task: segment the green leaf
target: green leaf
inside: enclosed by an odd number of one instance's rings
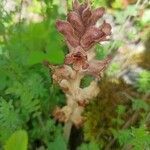
[[[138,12],[138,10],[136,6],[137,5],[129,5],[126,9],[121,11],[119,10],[120,11],[115,11],[115,15],[116,21],[117,23],[122,24],[124,23],[128,16],[136,16]],[[120,0],[115,0],[118,1],[118,5],[117,3],[113,3],[116,4],[113,6],[120,9],[122,7],[122,3],[121,5]]]
[[[1,98],[0,99],[0,142],[5,142],[8,138],[16,129],[20,128],[21,124],[21,122],[18,111],[15,109],[13,103],[12,105],[12,100],[9,100],[8,103],[5,99]]]
[[[93,142],[87,143],[83,143],[80,147],[79,146],[77,150],[100,150],[99,145],[92,141]]]
[[[27,150],[28,140],[28,136],[26,131],[24,130],[19,130],[15,132],[14,132],[7,141],[5,146],[4,149],[5,150]]]
[[[32,65],[36,64],[41,63],[45,60],[47,60],[51,63],[54,63],[59,64],[63,62],[64,57],[63,48],[63,44],[61,41],[61,37],[58,32],[55,28],[54,23],[53,24],[49,24],[49,23],[45,21],[46,22],[36,23],[31,23],[28,25],[24,24],[20,25],[18,29],[13,29],[17,32],[12,33],[9,41],[8,42],[7,48],[9,51],[10,58],[18,64]]]
[[[132,139],[130,130],[126,129],[122,130],[119,130],[117,134],[115,135],[118,140],[119,140],[119,144],[121,145],[128,144],[131,139]]]
[[[41,4],[40,1],[34,0],[31,1],[33,2],[29,5],[28,10],[29,10],[33,13],[39,13],[40,14],[42,10],[43,9]]]
[[[145,9],[147,10],[144,10],[141,20],[142,23],[146,25],[146,24],[150,23],[150,10],[149,9]]]
[[[9,128],[13,129],[12,130],[17,128],[20,124],[19,114],[18,113],[15,109],[13,103],[12,105],[12,100],[8,100],[10,101],[8,103],[5,99],[1,98],[0,99],[0,127]]]
[[[89,150],[99,150],[99,148],[97,144],[93,142],[90,142],[89,146]]]
[[[29,64],[31,65],[43,62],[45,59],[46,61],[46,54],[45,54],[41,51],[32,51],[29,56]]]
[[[142,71],[144,72],[140,73],[140,76],[138,80],[136,85],[138,89],[138,91],[142,92],[146,92],[145,93],[150,91],[150,71]]]
[[[19,102],[20,106],[19,109],[22,113],[22,116],[24,121],[30,119],[28,118],[32,116],[34,117],[40,114],[40,109],[41,107],[39,97],[41,96],[45,96],[43,95],[45,92],[44,87],[42,83],[42,78],[39,76],[35,74],[32,74],[23,84],[19,82],[14,82],[11,87],[9,87],[6,91],[7,94],[11,94],[17,96],[19,98]],[[36,87],[38,88],[35,88]]]
[[[148,149],[150,146],[150,134],[146,128],[146,126],[144,125],[139,128],[132,128],[131,131],[132,129],[132,134],[133,138],[130,142],[130,145],[131,143],[134,147],[134,150],[139,150],[143,149],[148,150]]]
[[[7,84],[8,86],[8,81],[7,77],[4,73],[0,71],[0,90],[4,90],[2,89],[6,88]]]
[[[120,0],[116,0],[112,3],[112,7],[116,9],[122,9],[123,7],[122,2],[121,4]]]
[[[144,100],[140,99],[134,99],[132,102],[132,106],[133,110],[138,110],[145,109],[143,110],[147,111],[149,110],[149,106]]]
[[[67,146],[65,141],[62,135],[58,134],[60,135],[57,135],[56,140],[55,138],[54,142],[49,143],[48,150],[67,150]]]
[[[0,21],[0,35],[3,35],[5,32],[5,28],[4,23],[3,25]]]
[[[81,81],[81,87],[83,88],[89,86],[91,82],[93,79],[92,77],[87,75],[88,76],[84,76],[84,77]]]
[[[102,46],[100,45],[96,45],[96,58],[101,60],[105,58],[106,58],[106,57],[108,54],[107,47]]]
[[[136,16],[138,12],[137,6],[135,5],[129,5],[125,11],[125,12],[128,16],[132,16],[130,15],[135,16]]]
[[[110,76],[114,76],[115,75],[119,72],[121,67],[119,63],[114,63],[114,62],[110,64],[107,70],[107,74]]]
[[[121,105],[118,105],[117,108],[117,114],[120,115],[124,114],[126,109],[125,106]]]
[[[104,6],[105,7],[109,5],[110,1],[108,0],[92,0],[92,3],[94,7]]]

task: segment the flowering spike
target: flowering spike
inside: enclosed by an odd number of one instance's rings
[[[97,78],[100,78],[102,73],[103,73],[112,59],[111,56],[108,56],[107,58],[101,61],[97,60],[92,60],[89,64],[89,66],[87,70],[86,69],[86,73],[93,76]]]
[[[86,49],[91,47],[91,46],[97,42],[95,41],[99,41],[99,39],[101,39],[104,35],[103,31],[102,31],[97,28],[93,26],[91,27],[89,27],[89,28],[82,37],[80,43],[82,47]]]
[[[106,41],[108,36],[111,34],[111,28],[110,24],[105,22],[99,27],[95,26],[98,20],[104,15],[105,9],[102,7],[92,10],[89,0],[82,4],[80,4],[78,0],[74,0],[73,5],[73,10],[67,14],[67,21],[59,20],[56,21],[56,27],[59,32],[64,36],[69,49],[69,53],[65,56],[64,65],[58,67],[54,67],[52,73],[53,71],[53,80],[58,83],[60,87],[66,95],[67,101],[67,105],[61,108],[57,107],[53,114],[56,119],[61,122],[71,122],[78,127],[85,121],[81,115],[83,111],[85,106],[89,103],[90,99],[94,98],[99,93],[99,89],[97,80],[92,81],[89,86],[85,88],[81,88],[80,85],[81,80],[86,74],[91,75],[98,79],[99,79],[104,71],[107,67],[111,60],[111,57],[107,57],[106,59],[100,61],[95,59],[95,54],[94,45],[103,41]]]

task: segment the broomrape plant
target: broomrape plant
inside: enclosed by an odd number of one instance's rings
[[[99,91],[98,82],[100,79],[102,74],[111,60],[111,56],[107,56],[104,60],[96,60],[95,55],[96,55],[95,48],[96,44],[100,43],[108,40],[111,33],[111,25],[104,20],[101,26],[96,26],[97,21],[102,18],[106,10],[102,7],[93,10],[89,1],[86,1],[82,4],[79,3],[78,0],[74,0],[73,5],[73,10],[68,13],[66,21],[62,20],[56,20],[56,28],[64,37],[69,50],[69,53],[65,57],[64,64],[61,66],[48,65],[52,70],[53,74],[52,76],[54,81],[58,84],[65,94],[67,99],[66,106],[61,108],[57,106],[53,113],[55,119],[66,124],[70,122],[76,126],[76,127],[80,127],[83,123],[84,119],[81,115],[85,107],[90,101],[92,99],[98,95]],[[82,88],[80,87],[81,81],[87,74],[94,77],[89,86]]]

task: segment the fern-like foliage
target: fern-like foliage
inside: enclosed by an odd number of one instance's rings
[[[150,92],[150,71],[143,71],[140,75],[140,76],[137,82],[137,87],[140,92],[146,92],[144,93],[149,92]]]
[[[45,145],[47,145],[48,150],[56,150],[58,149],[67,150],[66,143],[62,134],[62,126],[60,125],[56,125],[56,123],[53,119],[49,118],[46,122],[43,118],[39,117],[39,122],[34,121],[33,126],[34,127],[30,130],[29,131],[31,139],[31,140],[35,141],[37,140],[41,140],[42,138],[42,142],[43,141]],[[38,129],[37,127],[38,125]]]
[[[20,128],[21,124],[21,120],[20,119],[18,110],[14,108],[13,103],[12,105],[12,100],[11,100],[7,102],[5,99],[1,98],[0,101],[0,141],[2,142],[6,140],[10,135],[10,134],[18,128]]]
[[[15,112],[13,105],[12,106],[12,101],[7,102],[6,100],[2,99],[1,98],[0,105],[0,115],[1,125],[2,127],[13,128],[15,127],[15,124],[18,124],[18,114],[16,110]]]
[[[30,89],[31,88],[28,84],[28,82],[26,82],[22,84],[18,82],[15,82],[13,86],[8,88],[6,91],[6,94],[10,94],[14,95],[18,98],[18,102],[20,106],[20,109],[19,107],[21,114],[26,118],[23,118],[28,120],[28,119],[31,114],[35,116],[35,114],[37,114],[40,108],[40,104],[38,99],[35,97],[34,93],[35,92]]]
[[[117,133],[117,136],[116,136],[120,144],[120,145],[128,147],[130,144],[130,148],[131,146],[133,150],[140,150],[142,149],[147,150],[150,146],[150,135],[145,126],[142,126],[138,128],[134,128],[132,127],[131,129],[121,130]]]

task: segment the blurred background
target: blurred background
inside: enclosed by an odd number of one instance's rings
[[[99,84],[101,91],[98,96],[86,109],[83,115],[87,118],[82,129],[73,128],[70,139],[67,144],[63,137],[62,132],[63,125],[55,121],[52,116],[52,112],[56,105],[61,106],[65,105],[65,96],[58,86],[54,84],[51,78],[51,71],[42,63],[47,60],[52,64],[63,65],[64,57],[68,50],[63,37],[56,31],[55,24],[56,19],[65,19],[68,11],[72,9],[72,0],[0,0],[0,149],[11,150],[68,150],[99,150],[103,149],[110,150],[150,150],[150,55],[150,0],[92,0],[92,8],[105,7],[107,11],[103,18],[112,25],[112,33],[111,40],[96,46],[97,59],[104,59],[110,52],[115,56],[105,73]],[[89,76],[83,80],[82,87],[87,86],[91,79]],[[19,145],[22,147],[17,147]]]

